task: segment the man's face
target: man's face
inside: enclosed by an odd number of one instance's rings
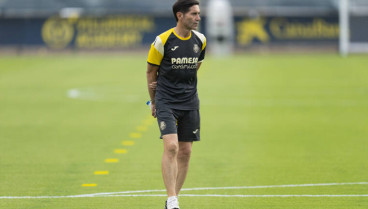
[[[184,26],[185,27],[189,30],[193,30],[197,29],[199,23],[201,19],[200,16],[200,10],[199,5],[193,5],[187,13],[183,15],[182,22]]]

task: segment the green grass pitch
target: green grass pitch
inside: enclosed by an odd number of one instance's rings
[[[227,58],[207,57],[200,70],[199,81],[199,94],[201,102],[201,142],[194,144],[191,164],[180,202],[182,209],[238,209],[242,208],[261,209],[265,208],[280,209],[361,209],[368,207],[368,55],[358,55],[342,58],[336,55],[321,54],[311,55],[250,55],[245,54]],[[126,55],[77,55],[0,57],[0,208],[13,209],[120,209],[163,208],[165,199],[160,169],[162,147],[156,122],[149,117],[149,111],[145,103],[148,99],[146,84],[146,54]],[[86,194],[109,193],[79,197]],[[213,188],[200,190],[192,188]],[[143,191],[138,193],[126,191]]]

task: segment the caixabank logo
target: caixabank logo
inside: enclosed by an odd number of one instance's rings
[[[316,17],[302,17],[298,18],[294,17],[287,17],[283,18],[277,17],[259,17],[257,18],[245,18],[237,22],[237,41],[240,46],[248,46],[257,43],[265,44],[269,43],[302,42],[331,41],[337,41],[339,34],[338,18]]]
[[[238,44],[242,46],[246,46],[252,44],[253,41],[256,40],[260,41],[261,43],[265,43],[269,42],[270,38],[265,26],[266,22],[267,21],[263,18],[257,18],[253,19],[245,19],[242,21],[238,23],[238,31],[237,38]]]

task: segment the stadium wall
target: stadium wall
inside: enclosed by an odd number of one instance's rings
[[[114,16],[61,18],[57,16],[46,18],[0,18],[0,47],[46,47],[52,49],[75,49],[79,50],[98,49],[132,49],[146,47],[154,40],[156,35],[174,26],[176,21],[171,17],[155,17],[148,15],[112,15]],[[235,26],[235,47],[243,49],[260,46],[309,45],[319,47],[335,45],[337,49],[339,35],[338,16],[326,16],[286,17],[278,16],[257,17],[239,16],[234,16]],[[203,17],[200,29],[206,35],[205,27],[206,19],[207,18]],[[209,41],[215,37],[208,37]]]

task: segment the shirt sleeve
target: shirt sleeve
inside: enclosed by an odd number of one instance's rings
[[[206,51],[206,39],[205,39],[203,44],[201,53],[199,57],[198,62],[202,62],[204,60]]]
[[[150,64],[160,66],[161,64],[161,62],[164,56],[164,46],[162,41],[160,37],[158,36],[157,36],[155,41],[152,43],[148,56],[147,62]]]
[[[205,56],[207,41],[206,37],[201,33],[197,31],[193,30],[194,34],[199,38],[202,43],[201,53],[198,59],[198,62],[202,62],[204,60]]]

